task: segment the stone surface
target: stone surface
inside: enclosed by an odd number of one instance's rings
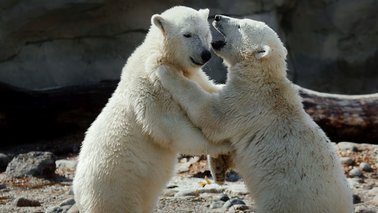
[[[70,213],[78,212],[77,208],[76,207],[74,198],[69,198],[61,202],[58,206],[50,207],[46,210],[46,213],[67,213],[72,212]]]
[[[215,201],[210,204],[209,208],[212,209],[217,209],[222,208],[225,202],[223,201],[217,200],[219,201]]]
[[[349,166],[353,164],[354,162],[354,160],[352,158],[348,157],[341,157],[340,159],[342,163],[343,164],[347,166]]]
[[[71,206],[56,206],[54,207],[49,207],[46,211],[46,213],[66,213],[70,210]]]
[[[77,165],[78,162],[75,160],[69,160],[61,159],[63,160],[59,160],[55,161],[56,168],[62,168],[71,169],[75,169]]]
[[[141,43],[149,27],[151,15],[161,12],[170,7],[183,3],[179,1],[148,1],[96,0],[65,1],[49,0],[21,0],[17,1],[5,0],[0,3],[2,14],[0,18],[0,45],[3,49],[0,53],[0,81],[16,86],[29,89],[42,89],[74,85],[91,84],[104,80],[117,79],[126,60],[137,45]],[[332,1],[290,0],[263,1],[257,0],[248,0],[228,1],[224,0],[206,1],[185,0],[185,5],[195,8],[209,8],[212,16],[219,13],[239,17],[246,17],[265,21],[279,33],[289,50],[290,75],[294,81],[305,87],[325,91],[348,93],[366,93],[378,91],[378,73],[374,71],[378,64],[377,38],[378,26],[376,21],[378,17],[376,10],[378,2],[374,0],[355,1],[351,0]],[[220,59],[212,60],[205,69],[218,81],[225,81],[225,72]]]
[[[191,165],[199,160],[199,157],[197,156],[193,156],[195,157],[190,157],[189,159],[187,158],[183,158],[180,160],[184,163],[178,165],[177,167],[177,171],[180,173],[189,171],[189,168]]]
[[[242,200],[238,198],[231,198],[231,199],[225,202],[223,206],[223,208],[230,208],[231,206],[238,205],[245,205],[245,202]]]
[[[8,165],[5,173],[8,177],[15,178],[27,176],[50,176],[54,174],[55,170],[55,156],[50,152],[31,152],[24,154],[20,154],[14,158],[12,160]]]
[[[282,16],[283,30],[285,34],[286,45],[289,50],[289,59],[291,68],[294,72],[292,76],[295,82],[308,88],[323,91],[331,91],[335,93],[360,93],[377,92],[378,88],[378,72],[375,71],[378,64],[378,48],[377,50],[378,38],[376,35],[378,31],[378,25],[376,21],[378,17],[377,9],[378,7],[378,2],[374,0],[355,1],[351,0],[334,1],[322,0],[318,1],[306,0],[295,1],[295,5],[284,12],[287,14]]]
[[[5,154],[1,153],[0,154],[0,172],[6,171],[5,170],[8,164],[11,160],[11,158]]]
[[[361,199],[358,195],[354,194],[353,195],[353,204],[361,203]]]
[[[6,185],[4,184],[0,184],[0,190],[6,189]]]
[[[241,178],[238,173],[235,173],[237,172],[230,170],[232,171],[230,171],[226,173],[226,177],[225,180],[231,182],[235,182],[240,180]]]
[[[337,145],[340,151],[351,151],[355,152],[358,151],[357,145],[355,143],[349,142],[339,142]]]
[[[225,202],[229,200],[230,199],[228,195],[226,194],[221,194],[220,196],[215,199]]]
[[[41,206],[41,203],[38,201],[25,198],[21,197],[14,199],[14,205],[18,207],[32,207]]]
[[[371,166],[367,163],[366,162],[362,162],[361,164],[360,162],[359,168],[364,171],[368,172],[372,172],[373,170]]]
[[[362,172],[361,171],[358,167],[354,167],[353,169],[349,171],[349,175],[352,177],[361,177],[362,176]]]

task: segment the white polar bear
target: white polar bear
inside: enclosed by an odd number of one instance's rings
[[[73,183],[74,195],[80,212],[100,213],[109,212],[114,213],[118,212],[143,213],[152,212],[160,192],[173,173],[177,153],[195,154],[227,152],[230,148],[230,144],[216,145],[209,143],[200,130],[193,125],[177,103],[173,101],[170,93],[163,88],[157,76],[157,71],[168,64],[189,78],[195,81],[204,89],[212,93],[218,89],[199,68],[211,58],[210,47],[211,36],[208,21],[209,9],[199,11],[186,7],[178,6],[170,9],[159,15],[154,15],[151,20],[152,25],[144,41],[129,58],[123,70],[119,84],[109,101],[87,132],[81,148],[75,177]]]
[[[235,149],[234,161],[256,203],[258,213],[353,213],[352,194],[333,146],[325,134],[303,109],[300,97],[296,88],[286,77],[286,50],[276,33],[264,23],[247,19],[236,19],[219,15],[215,17],[214,26],[226,39],[211,43],[217,55],[221,56],[229,67],[227,84],[218,93],[212,94],[205,92],[194,82],[183,78],[179,75],[169,70],[159,70],[159,76],[163,84],[186,111],[193,123],[201,128],[203,132],[210,140],[217,141],[230,140]]]

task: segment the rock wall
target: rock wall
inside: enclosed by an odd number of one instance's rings
[[[355,94],[378,92],[378,0],[317,0],[241,0],[235,1],[219,0],[209,1],[187,0],[59,0],[1,0],[0,5],[0,99],[0,147],[22,143],[31,143],[41,141],[60,141],[60,138],[78,137],[71,140],[80,141],[85,131],[101,110],[114,89],[120,76],[120,72],[128,57],[143,40],[149,28],[151,16],[175,5],[185,5],[195,8],[209,8],[211,12],[210,22],[215,14],[223,14],[240,18],[245,17],[265,21],[277,31],[288,48],[289,77],[296,83],[304,87],[325,92]],[[226,71],[219,58],[214,57],[205,68],[210,76],[220,82],[224,82],[226,78]],[[214,31],[214,37],[219,36]]]
[[[219,13],[237,17],[253,18],[265,21],[279,32],[289,51],[289,75],[293,81],[302,86],[321,91],[353,94],[378,92],[378,1],[374,0],[321,0],[317,1],[307,0],[247,0],[229,1],[223,0],[207,1],[185,0],[162,0],[158,1],[114,0],[2,0],[0,6],[0,82],[31,90],[40,90],[78,85],[94,84],[104,80],[119,80],[121,69],[127,58],[143,39],[149,27],[151,14],[159,13],[174,5],[185,5],[195,8],[210,8],[212,16]],[[205,69],[216,81],[224,81],[226,72],[218,59],[213,59]]]

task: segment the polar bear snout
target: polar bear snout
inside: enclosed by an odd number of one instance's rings
[[[204,50],[204,52],[203,50],[201,54],[201,58],[203,62],[204,63],[205,63],[209,61],[211,57],[212,56],[210,51],[208,50]]]
[[[199,57],[190,57],[191,62],[196,65],[201,66],[202,66],[210,60],[212,56],[210,51],[206,49],[201,52]]]
[[[213,20],[220,22],[218,21],[224,20],[228,20],[231,18],[226,16],[220,15],[215,15],[215,19]]]

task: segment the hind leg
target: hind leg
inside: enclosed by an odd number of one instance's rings
[[[212,156],[208,155],[208,163],[211,174],[213,176],[214,182],[220,185],[224,184],[226,175],[226,173],[229,169],[233,168],[233,158],[231,154],[221,154],[216,157],[210,157]]]

